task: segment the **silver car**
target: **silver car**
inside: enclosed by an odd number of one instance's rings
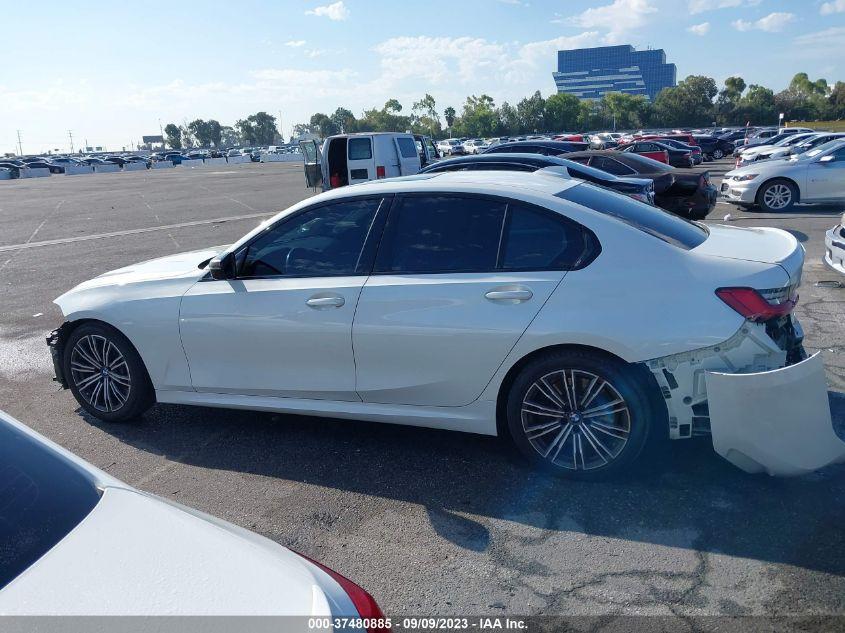
[[[728,172],[722,182],[720,192],[725,199],[741,206],[758,205],[766,211],[787,211],[797,202],[818,203],[845,203],[845,140],[834,140],[819,146],[802,154],[784,159],[769,160],[751,164]]]
[[[843,214],[839,225],[835,226],[826,232],[825,239],[825,250],[824,261],[827,266],[841,274],[845,274],[845,214]]]

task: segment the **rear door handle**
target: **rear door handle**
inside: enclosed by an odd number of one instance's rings
[[[488,291],[484,297],[491,301],[502,302],[517,303],[527,301],[533,297],[533,293],[528,289],[513,289],[509,290],[494,290]]]
[[[317,309],[322,309],[334,307],[338,308],[343,306],[345,302],[344,298],[340,296],[330,296],[326,297],[311,297],[306,302],[307,306]]]

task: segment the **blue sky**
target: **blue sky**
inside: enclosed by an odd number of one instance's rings
[[[538,89],[546,96],[555,91],[552,77],[558,49],[625,43],[666,49],[668,60],[678,65],[678,79],[694,73],[712,76],[719,82],[731,74],[781,90],[799,70],[832,81],[845,79],[845,0],[428,0],[405,2],[374,0],[102,1],[45,0],[3,3],[5,55],[0,78],[0,152],[15,151],[19,129],[25,152],[68,148],[68,129],[76,141],[118,149],[145,134],[157,134],[161,123],[214,117],[225,125],[261,109],[281,117],[285,133],[316,111],[329,113],[341,104],[357,114],[394,96],[407,108],[426,91],[435,97],[440,111],[449,104],[459,110],[466,94],[487,92],[497,101],[514,102]]]

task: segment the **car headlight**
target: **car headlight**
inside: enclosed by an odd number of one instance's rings
[[[739,182],[752,180],[758,176],[758,174],[744,174],[746,175],[741,175],[733,176],[733,180]]]

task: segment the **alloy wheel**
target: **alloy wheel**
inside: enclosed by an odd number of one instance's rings
[[[763,195],[763,201],[770,209],[781,209],[786,207],[790,204],[792,197],[792,193],[789,187],[780,183],[776,183],[767,188]]]
[[[712,153],[713,159],[717,160],[721,159],[724,155],[724,154],[721,149],[717,149]]]
[[[131,378],[128,364],[124,356],[114,344],[103,336],[92,334],[81,337],[75,344],[71,352],[70,363],[71,376],[78,393],[86,402],[99,411],[112,412],[122,408],[129,398],[131,387]]]
[[[533,383],[526,392],[521,407],[522,426],[526,439],[542,458],[559,467],[579,471],[593,470],[610,464],[620,455],[627,444],[631,431],[631,415],[628,405],[617,389],[607,380],[588,371],[567,368],[546,374]]]

